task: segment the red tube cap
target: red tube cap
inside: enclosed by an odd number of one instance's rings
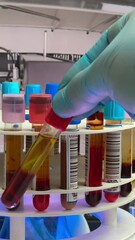
[[[46,122],[52,126],[62,131],[65,131],[70,122],[71,122],[72,118],[73,117],[67,118],[62,118],[57,115],[56,114],[53,110],[52,108],[51,108],[48,114],[45,119]]]

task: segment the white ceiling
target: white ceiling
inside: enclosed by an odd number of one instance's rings
[[[130,10],[133,6],[125,6],[107,3],[102,3],[101,1],[93,0],[61,0],[45,1],[41,0],[37,1],[32,0],[28,1],[21,1],[0,1],[0,26],[11,26],[38,27],[42,28],[55,30],[56,29],[68,29],[73,30],[84,31],[88,32],[93,31],[102,32],[121,16],[125,12]]]

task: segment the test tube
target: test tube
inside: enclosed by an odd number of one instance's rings
[[[51,94],[52,98],[52,101],[55,95],[58,91],[59,87],[59,83],[51,82],[47,82],[45,85],[45,93],[47,94]],[[54,150],[53,154],[58,154],[59,153],[60,145],[60,139],[58,139],[55,144],[54,148],[52,149]]]
[[[105,152],[104,177],[104,181],[108,183],[115,183],[120,182],[121,174],[121,154],[122,148],[121,135],[121,131],[116,131],[118,132],[114,132],[106,133],[105,148]],[[115,102],[111,100],[104,108],[105,126],[110,127],[122,126],[122,121],[124,118],[124,110],[120,105]],[[110,202],[114,202],[115,201],[119,198],[120,194],[120,187],[111,187],[113,188],[105,189],[104,191],[104,195],[106,200]]]
[[[124,178],[131,178],[132,170],[132,129],[129,129],[122,131],[122,162],[121,177]],[[130,193],[132,189],[132,185],[131,182],[130,182],[123,185],[121,185],[120,194],[122,197],[126,197]]]
[[[61,188],[64,189],[77,189],[78,187],[78,136],[77,134],[75,135],[61,136],[61,150],[60,159],[61,165],[60,169],[61,177]],[[75,192],[68,194],[61,194],[61,203],[64,209],[65,208],[66,210],[70,210],[74,208],[77,202],[77,193],[73,193]],[[77,122],[71,121],[70,126],[71,124],[75,127],[71,129],[73,132],[78,131]]]
[[[132,152],[132,173],[135,173],[135,128],[132,129],[133,133],[133,144],[132,147],[133,145]]]
[[[5,128],[4,126],[5,131],[8,130],[12,131],[21,130],[21,124],[24,122],[25,118],[25,112],[24,95],[22,94],[3,94],[2,107],[2,120],[5,124]],[[5,135],[4,139],[5,155],[4,177],[3,188],[5,189],[14,175],[17,170],[20,166],[22,158],[23,142],[23,136],[19,135],[14,135],[14,133],[10,135],[9,134]]]
[[[55,143],[62,131],[65,131],[68,125],[71,121],[72,117],[64,119],[56,115],[52,108],[46,118],[44,124],[37,137],[35,141],[30,148],[25,157],[20,167],[15,174],[6,188],[1,197],[1,200],[5,207],[9,209],[14,209],[18,204],[18,203],[32,181],[35,175],[47,157],[50,153]],[[43,151],[40,151],[42,147]]]
[[[25,107],[28,112],[25,116],[26,120],[29,120],[29,112],[30,100],[30,96],[33,94],[41,94],[42,92],[42,88],[40,84],[32,83],[31,84],[27,84],[25,87]],[[28,151],[33,141],[32,138],[32,136],[26,135],[26,152]]]
[[[101,186],[102,184],[102,171],[103,151],[103,135],[102,133],[100,134],[94,134],[86,135],[86,145],[85,164],[85,183],[87,186],[94,187]],[[87,123],[86,127],[91,129],[92,130],[98,130],[103,129],[103,116],[104,116],[103,112],[97,112],[91,116],[87,119]],[[93,191],[87,192],[85,194],[85,199],[88,204],[93,207],[97,205],[101,200],[102,196],[102,190],[95,190],[97,191]]]
[[[36,131],[40,132],[41,129],[45,120],[45,118],[51,107],[51,95],[49,94],[32,94],[30,97],[29,117],[29,120],[32,124],[32,128]],[[50,158],[49,153],[47,157],[46,156],[46,161],[44,161],[36,174],[36,175],[33,181],[32,188],[33,190],[42,191],[49,190],[50,188],[50,168],[49,164],[50,162]],[[35,208],[39,211],[43,211],[47,209],[49,205],[49,201],[50,195],[48,194],[37,194],[33,196],[33,204]],[[44,147],[42,144],[40,150],[42,152],[44,151]]]
[[[114,132],[106,133],[106,139],[105,143],[106,147],[105,148],[105,157],[104,174],[104,181],[108,183],[116,183],[120,182],[121,174],[121,131],[116,131],[118,132]],[[104,190],[104,195],[107,201],[112,202],[116,201],[120,195],[120,187],[118,186],[119,187],[114,187],[107,189]]]

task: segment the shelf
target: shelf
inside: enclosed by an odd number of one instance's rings
[[[1,17],[0,26],[21,27],[25,27],[29,28],[34,27],[46,29],[50,29],[57,30],[57,29],[66,30],[83,31],[88,32],[93,31],[98,32],[102,32],[106,29],[122,15],[132,7],[127,6],[123,8],[119,5],[113,4],[113,7],[107,4],[103,4],[102,2],[92,1],[88,1],[79,1],[44,1],[40,1],[0,1],[0,7],[1,5],[0,13]]]
[[[71,134],[78,135],[93,134],[106,133],[110,132],[123,131],[129,129],[135,128],[135,123],[120,126],[112,127],[105,127],[104,125],[104,128],[100,130],[92,130],[86,129],[86,120],[87,119],[83,120],[81,124],[78,125],[78,131],[75,130],[75,126],[69,125],[66,131],[61,133],[61,135],[73,135]],[[24,121],[26,122],[22,124],[22,130],[15,130],[17,131],[7,130],[5,132],[4,128],[4,124],[1,123],[0,126],[0,135],[25,135],[34,136],[38,135],[38,132],[33,131],[32,128],[32,123],[31,125],[28,121]]]
[[[93,213],[105,211],[122,206],[134,200],[135,196],[135,189],[126,197],[121,197],[116,201],[112,203],[107,202],[104,198],[104,196],[103,196],[101,201],[96,207],[92,207],[88,205],[85,201],[84,196],[80,195],[78,196],[78,200],[76,206],[71,210],[66,211],[61,205],[60,200],[60,195],[56,194],[51,194],[50,199],[50,204],[47,210],[43,212],[37,212],[33,206],[32,200],[32,196],[30,195],[25,194],[22,202],[19,207],[15,210],[10,211],[5,208],[1,202],[0,205],[0,216],[19,217],[37,217],[44,216],[42,217],[62,216],[75,215],[80,214]]]
[[[98,229],[87,234],[81,235],[83,236],[78,236],[74,238],[69,238],[69,240],[71,239],[74,240],[111,240],[117,239],[121,240],[132,239],[132,240],[135,239],[135,219],[132,215],[127,212],[123,210],[118,208],[117,213],[117,224],[113,226],[113,225],[110,226],[106,224],[102,223]],[[133,238],[132,237],[133,235]]]
[[[40,195],[45,194],[57,194],[74,193],[83,193],[96,190],[102,190],[111,188],[116,186],[120,186],[133,181],[135,180],[135,174],[132,174],[132,178],[123,179],[122,178],[120,182],[116,183],[107,183],[103,182],[102,186],[96,187],[91,187],[83,186],[79,185],[78,189],[74,189],[66,190],[67,189],[54,188],[50,190],[46,191],[41,191],[27,190],[27,194],[33,194],[35,195],[42,194]],[[3,192],[2,188],[1,190],[0,188],[0,193]]]
[[[84,156],[79,156],[78,183],[78,188],[70,190],[60,189],[60,155],[58,154],[51,153],[50,158],[50,175],[51,189],[47,191],[34,191],[29,188],[24,195],[18,208],[14,210],[7,210],[0,201],[0,216],[6,216],[10,217],[11,223],[20,221],[20,226],[25,229],[25,223],[21,224],[25,217],[51,217],[58,216],[83,215],[88,213],[97,214],[103,213],[107,215],[112,211],[126,204],[127,204],[135,199],[135,174],[130,178],[121,179],[119,183],[108,183],[102,182],[102,186],[96,187],[91,187],[85,186],[85,166]],[[135,228],[132,227],[135,226],[135,220],[132,215],[130,215],[118,209],[118,220],[116,225],[114,226],[106,224],[103,222],[99,228],[89,234],[88,234],[71,239],[77,240],[81,239],[88,240],[112,240],[117,239],[122,240],[126,239],[131,236],[135,233]],[[133,182],[132,183],[133,188],[131,193],[126,197],[119,197],[117,201],[110,203],[104,198],[104,193],[102,193],[102,200],[96,207],[92,207],[87,204],[85,200],[85,192],[108,189],[116,186],[120,186],[129,182]],[[133,122],[132,124],[113,127],[104,127],[103,130],[90,130],[86,129],[86,119],[79,124],[79,130],[74,132],[74,126],[69,125],[67,130],[60,135],[71,135],[75,134],[80,135],[105,133],[117,131],[123,131],[129,129],[135,128],[135,123]],[[32,130],[32,126],[27,120],[22,126],[22,131],[4,131],[4,124],[0,124],[0,136],[10,135],[31,136],[35,136],[39,133]],[[50,202],[49,206],[46,211],[39,212],[34,208],[32,200],[33,195],[37,195],[38,194],[50,194]],[[60,195],[63,194],[75,193],[76,192],[78,196],[78,200],[76,206],[71,210],[66,211],[62,206],[60,200]],[[0,183],[2,178],[4,162],[4,154],[2,151],[1,155],[0,170]],[[3,189],[0,187],[0,194],[3,194]],[[129,221],[131,223],[129,228],[127,226]],[[109,214],[109,222],[111,218]],[[123,227],[125,231],[121,231]],[[11,240],[15,239],[13,238],[11,237]],[[21,240],[24,240],[23,236]],[[117,215],[115,213],[115,218]]]
[[[26,194],[31,195],[37,195],[41,194],[39,195],[54,194],[60,194],[77,193],[83,193],[92,191],[108,189],[114,187],[120,186],[130,182],[134,180],[135,180],[135,174],[134,177],[126,179],[120,179],[122,180],[118,183],[104,183],[103,181],[103,185],[98,187],[91,187],[78,185],[80,186],[76,189],[69,189],[69,190],[57,188],[53,188],[49,190],[43,191],[37,191],[29,189],[26,192]],[[0,194],[4,193],[3,192],[3,190],[1,187],[0,189]]]

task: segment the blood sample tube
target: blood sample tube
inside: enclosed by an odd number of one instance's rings
[[[64,119],[58,116],[54,113],[53,109],[51,109],[46,118],[44,124],[34,142],[25,156],[25,157],[20,167],[15,174],[6,188],[1,197],[1,200],[5,207],[9,209],[14,209],[18,204],[18,203],[32,181],[37,172],[50,153],[55,143],[62,131],[65,131],[69,123],[71,122],[72,118],[68,118]],[[43,151],[40,150],[42,149]]]
[[[133,144],[132,147],[133,145],[132,152],[132,173],[135,173],[135,128],[132,129],[133,133]]]
[[[106,151],[105,157],[104,176],[104,181],[108,183],[116,183],[120,182],[121,172],[121,131],[116,131],[118,132],[111,132],[106,134],[106,142],[105,153]],[[120,187],[111,187],[113,188],[105,189],[104,191],[104,195],[107,201],[112,202],[116,201],[120,195]]]
[[[41,94],[42,92],[42,88],[40,84],[32,83],[31,84],[27,84],[25,87],[25,107],[27,112],[28,112],[25,116],[25,119],[28,120],[29,120],[29,113],[30,100],[30,96],[33,94]],[[33,141],[32,136],[26,135],[26,152],[28,151]]]
[[[118,132],[114,132],[106,133],[105,150],[106,155],[105,153],[104,177],[104,181],[108,183],[115,183],[120,182],[121,174],[121,154],[122,148],[121,135],[121,131],[116,131]],[[105,107],[104,109],[105,125],[109,127],[122,126],[122,121],[124,118],[124,110],[120,105],[113,101],[110,101]],[[104,195],[107,201],[112,202],[116,201],[120,195],[120,187],[111,187],[113,188],[105,189],[104,191]]]
[[[61,152],[60,157],[61,165],[60,169],[61,175],[61,188],[64,189],[77,189],[78,187],[78,136],[77,134],[75,135],[61,136]],[[77,193],[72,193],[68,194],[61,194],[61,203],[64,209],[65,208],[66,210],[70,210],[74,208],[77,202]],[[72,121],[70,124],[71,126],[71,124],[76,127],[74,129],[72,127],[72,131],[78,131],[77,123],[77,122]]]
[[[52,98],[52,101],[55,95],[58,91],[59,85],[59,83],[49,82],[47,82],[45,86],[45,93],[47,94],[51,94]],[[59,153],[60,145],[60,139],[58,139],[55,144],[54,149],[53,147],[54,152],[53,153],[54,155]]]
[[[21,130],[21,124],[24,122],[25,118],[25,110],[24,95],[22,94],[3,94],[2,107],[2,120],[5,124],[5,125],[4,129],[13,132],[17,130]],[[5,135],[4,139],[5,155],[4,178],[3,187],[5,189],[8,184],[18,168],[20,167],[21,162],[22,158],[23,144],[23,136],[19,135],[12,134]]]
[[[32,94],[30,97],[29,116],[29,120],[32,124],[32,129],[33,127],[34,131],[40,132],[41,129],[45,120],[45,118],[51,107],[51,95],[49,94]],[[33,190],[42,191],[49,190],[50,188],[50,168],[49,164],[50,162],[50,158],[49,153],[47,157],[46,156],[46,161],[44,161],[36,174],[36,175],[33,181],[32,188]],[[47,209],[49,205],[49,201],[50,195],[48,194],[37,194],[33,196],[33,204],[35,208],[39,211],[43,211]],[[40,151],[43,152],[43,150],[44,146],[42,144],[41,147]]]
[[[87,186],[94,187],[101,186],[102,184],[102,170],[103,150],[103,135],[102,133],[100,134],[94,134],[86,135],[86,152],[85,157],[86,155],[85,162],[85,183]],[[89,128],[92,130],[96,130],[103,129],[103,112],[97,112],[91,116],[87,119],[87,128]],[[100,201],[102,196],[102,191],[100,190],[95,190],[97,191],[92,191],[85,193],[85,199],[88,204],[93,207],[97,205]]]
[[[132,129],[129,129],[122,131],[122,162],[121,177],[124,178],[131,178],[132,168]],[[131,192],[132,188],[131,182],[130,182],[123,185],[121,185],[120,191],[120,195],[124,197],[125,197]]]

